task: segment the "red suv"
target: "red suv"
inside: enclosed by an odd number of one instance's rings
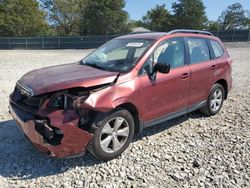
[[[231,67],[232,61],[221,41],[209,32],[188,30],[175,30],[168,33],[154,33],[132,34],[116,38],[108,42],[80,61],[75,63],[45,68],[32,71],[24,75],[17,83],[14,91],[10,96],[10,112],[30,141],[41,151],[53,157],[63,158],[82,155],[88,150],[98,158],[102,160],[109,160],[118,156],[128,147],[136,133],[140,133],[146,127],[160,123],[196,110],[200,110],[209,117],[218,113],[232,86]]]

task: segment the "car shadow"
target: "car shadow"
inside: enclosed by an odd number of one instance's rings
[[[72,168],[79,167],[87,167],[97,165],[103,163],[102,161],[98,160],[87,152],[84,156],[75,158],[67,159],[56,159],[48,157],[44,155],[40,152],[35,149],[30,143],[26,141],[24,136],[21,130],[17,126],[14,120],[9,120],[0,122],[0,175],[7,178],[23,180],[49,176],[59,174],[67,171]],[[199,113],[192,113],[187,115],[177,118],[171,121],[165,122],[143,130],[142,134],[136,136],[134,142],[138,141],[144,137],[152,135],[166,130],[172,127],[180,124],[190,118],[194,119],[204,117],[204,116]]]
[[[8,178],[25,180],[26,179],[31,179],[35,178],[48,176],[62,173],[72,168],[77,167],[85,167],[92,166],[103,162],[98,160],[92,156],[88,153],[81,157],[65,159],[57,159],[48,157],[43,154],[37,150],[28,142],[26,140],[21,130],[17,126],[14,120],[9,120],[0,122],[0,176]]]
[[[135,137],[135,141],[140,140],[144,137],[148,136],[152,136],[153,135],[167,130],[175,126],[177,126],[186,121],[189,119],[197,119],[204,118],[204,116],[201,112],[197,111],[195,111],[179,117],[175,118],[171,120],[167,121],[154,125],[150,127],[145,128],[141,134],[139,134]]]

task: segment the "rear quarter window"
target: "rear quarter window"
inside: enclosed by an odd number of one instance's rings
[[[224,55],[224,50],[220,44],[216,41],[210,40],[210,43],[214,53],[215,58],[219,58]]]

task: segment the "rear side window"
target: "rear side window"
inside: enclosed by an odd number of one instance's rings
[[[206,39],[194,38],[188,38],[187,40],[189,48],[190,58],[190,63],[192,64],[196,64],[202,62],[208,61],[210,60],[210,56],[209,49],[205,40]]]
[[[216,41],[210,40],[211,46],[214,52],[215,59],[216,58],[218,58],[224,55],[224,51],[220,44]]]

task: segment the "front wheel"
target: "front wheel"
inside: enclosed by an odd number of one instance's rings
[[[118,109],[114,111],[101,118],[97,118],[95,122],[93,127],[95,127],[94,132],[94,136],[92,141],[89,147],[89,151],[93,154],[98,158],[102,160],[107,161],[115,158],[125,151],[131,142],[133,138],[134,134],[134,120],[131,114],[126,110],[122,109]]]
[[[217,114],[220,110],[223,104],[225,97],[225,91],[222,85],[218,84],[215,84],[212,89],[208,98],[206,106],[201,109],[201,112],[208,116],[213,116]]]

